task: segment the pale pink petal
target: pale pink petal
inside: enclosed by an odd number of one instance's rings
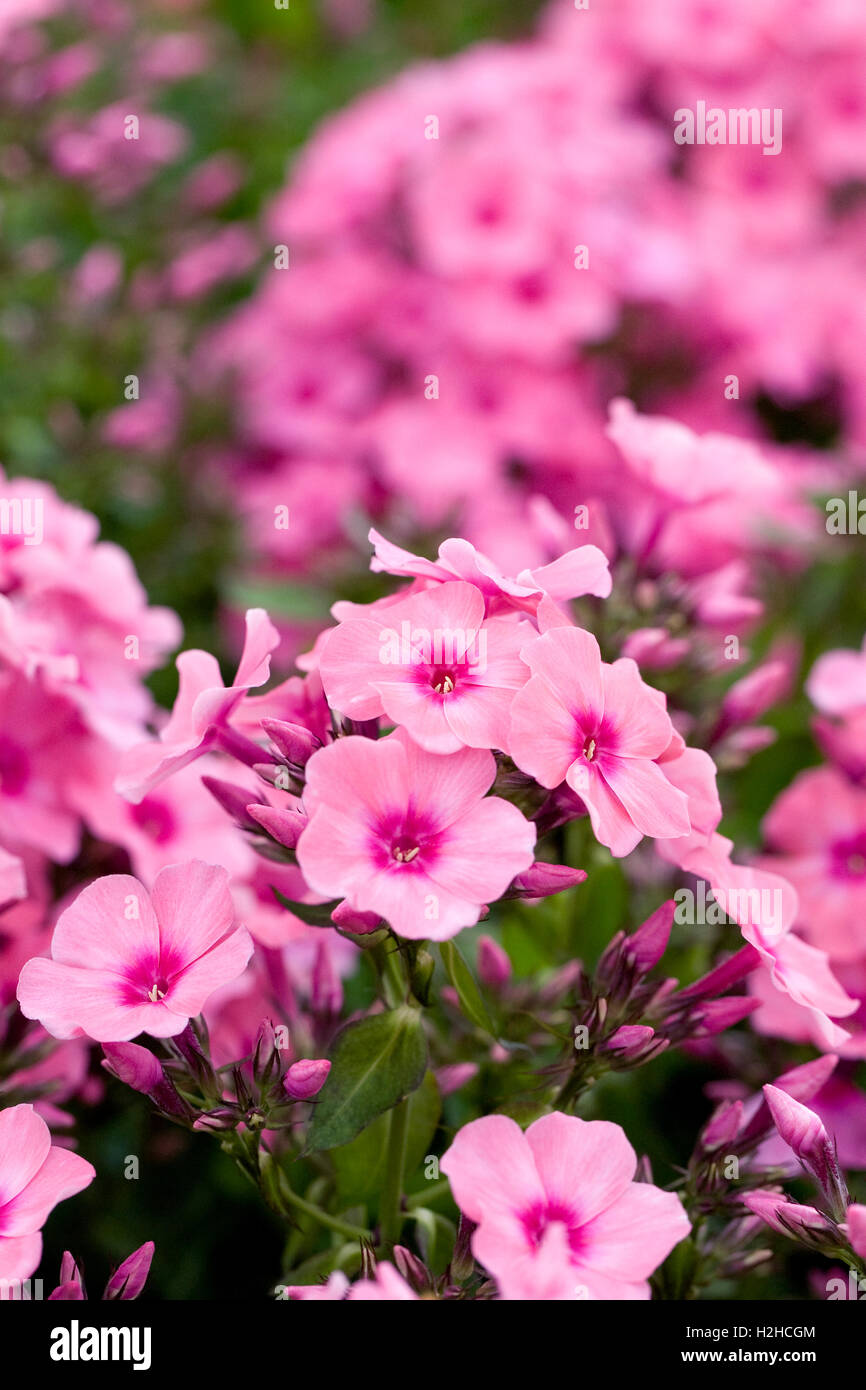
[[[511,727],[508,740],[511,755],[518,767],[548,788],[554,788],[562,782],[577,753],[578,731],[573,714],[566,707],[560,694],[539,678],[534,678],[515,695],[511,710]]]
[[[576,713],[589,724],[599,727],[604,711],[604,692],[599,646],[594,636],[582,628],[560,627],[552,629],[523,648],[521,655],[535,676],[542,678],[558,695],[571,712]]]
[[[580,1259],[591,1270],[630,1282],[638,1282],[649,1276],[664,1260],[676,1244],[690,1234],[690,1223],[679,1197],[646,1183],[631,1183],[615,1202],[582,1229],[581,1238],[587,1243]]]
[[[494,901],[502,895],[514,877],[529,868],[533,861],[537,830],[514,805],[496,797],[488,797],[479,803],[472,813],[451,825],[441,843],[441,856],[430,863],[428,871],[432,880],[456,896],[480,903]]]
[[[479,685],[472,687],[461,686],[444,700],[444,713],[448,726],[462,745],[474,748],[497,749],[507,752],[509,747],[511,716],[515,690],[486,688]]]
[[[685,795],[668,782],[658,765],[648,759],[634,757],[627,759],[605,754],[598,759],[601,776],[624,807],[634,824],[643,834],[663,838],[672,838],[689,833],[688,803]]]
[[[613,751],[620,757],[654,759],[664,753],[670,743],[673,729],[662,698],[642,681],[637,665],[630,658],[622,658],[611,665],[602,667],[606,716],[616,727],[616,745]]]
[[[503,1115],[489,1115],[473,1121],[459,1130],[453,1142],[440,1161],[440,1168],[449,1179],[456,1203],[465,1214],[474,1221],[506,1219],[544,1203],[545,1193],[529,1143],[515,1121]]]
[[[0,1213],[3,1235],[13,1237],[30,1234],[40,1229],[57,1203],[76,1194],[89,1185],[96,1175],[95,1168],[78,1154],[59,1147],[51,1147],[40,1169],[21,1192],[3,1207]]]
[[[240,927],[231,932],[225,939],[210,948],[185,968],[180,976],[170,982],[170,987],[165,996],[166,1007],[178,1014],[193,1018],[201,1012],[208,998],[213,992],[236,979],[243,973],[254,949],[252,939],[244,928]]]
[[[152,902],[159,925],[160,950],[164,953],[170,951],[173,960],[184,965],[195,960],[219,941],[230,931],[234,921],[234,905],[229,889],[228,873],[224,868],[195,860],[184,864],[172,865],[162,869],[155,880],[152,893]]]
[[[374,687],[381,701],[381,707],[390,722],[404,727],[421,747],[431,752],[443,754],[455,752],[462,746],[460,738],[450,729],[446,714],[446,704],[451,697],[438,694],[429,686],[424,686],[410,676],[400,682],[378,680]]]
[[[0,1209],[18,1194],[35,1176],[46,1160],[51,1146],[50,1132],[45,1122],[29,1104],[19,1104],[0,1111]]]
[[[402,747],[406,794],[411,793],[413,803],[423,810],[438,827],[444,828],[461,818],[475,806],[493,784],[496,774],[496,761],[488,750],[462,748],[459,754],[443,757],[425,752],[403,731],[398,730],[383,742],[387,745],[395,741]]]
[[[539,588],[555,599],[570,599],[586,595],[608,597],[613,586],[607,556],[595,545],[585,545],[570,550],[549,564],[532,571],[526,571],[517,576],[520,582]]]
[[[384,660],[383,655],[389,655],[387,620],[383,618],[363,618],[342,623],[329,633],[320,658],[319,669],[325,693],[330,704],[345,716],[362,720],[380,717],[384,713],[380,694],[373,685],[373,681],[396,677],[401,680],[410,679],[410,667],[395,666]]]
[[[0,1237],[0,1280],[25,1280],[35,1272],[39,1265],[42,1253],[42,1233],[35,1233],[13,1238]]]
[[[118,874],[104,876],[84,888],[59,918],[52,940],[52,957],[59,963],[121,973],[125,972],[130,963],[143,956],[157,953],[159,948],[159,928],[151,899],[142,884],[131,875]]]
[[[598,763],[589,770],[586,764],[574,762],[568,770],[566,778],[567,783],[583,800],[588,810],[594,835],[599,842],[607,846],[615,857],[623,857],[631,852],[641,840],[642,834],[598,770]]]
[[[268,680],[270,673],[270,655],[280,643],[279,633],[270,620],[266,611],[260,608],[248,609],[245,616],[245,640],[242,654],[234,681],[234,686],[245,688],[258,687]]]
[[[547,1196],[552,1201],[565,1203],[574,1210],[577,1224],[584,1225],[617,1200],[630,1184],[636,1167],[636,1155],[621,1128],[616,1124],[604,1121],[588,1121],[556,1112],[536,1120],[525,1133]]]

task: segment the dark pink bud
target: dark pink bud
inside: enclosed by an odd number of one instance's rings
[[[740,1131],[743,1118],[743,1102],[738,1100],[732,1103],[724,1103],[716,1110],[700,1135],[699,1144],[704,1152],[709,1153],[731,1144]]]
[[[655,1036],[654,1031],[651,1027],[642,1025],[623,1025],[610,1036],[603,1045],[606,1050],[624,1053],[641,1051]]]
[[[85,1294],[80,1284],[75,1280],[60,1284],[48,1295],[48,1301],[83,1301],[85,1298]]]
[[[536,861],[526,871],[514,878],[505,897],[544,898],[584,882],[588,876],[585,871],[562,865]]]
[[[806,1168],[814,1177],[837,1219],[844,1219],[848,1201],[847,1187],[838,1163],[835,1144],[818,1115],[786,1092],[771,1085],[764,1085],[763,1092],[778,1132]]]
[[[60,1283],[49,1296],[49,1301],[81,1301],[87,1299],[80,1271],[74,1258],[69,1251],[65,1251],[62,1257],[60,1271]]]
[[[393,1252],[394,1263],[399,1272],[408,1284],[417,1292],[422,1292],[430,1287],[430,1276],[425,1266],[412,1252],[400,1245],[395,1245]]]
[[[681,991],[680,998],[705,998],[722,993],[756,969],[761,963],[761,958],[757,950],[751,945],[746,945],[712,971]]]
[[[479,1069],[477,1064],[472,1062],[461,1062],[440,1068],[435,1075],[440,1094],[444,1097],[455,1092],[471,1081],[478,1073]]]
[[[141,1292],[148,1276],[155,1248],[153,1241],[148,1241],[131,1254],[114,1272],[108,1282],[103,1296],[104,1300],[131,1300],[137,1298]]]
[[[288,1095],[295,1100],[309,1100],[319,1092],[325,1083],[331,1068],[331,1062],[326,1059],[305,1059],[294,1063],[288,1068],[284,1081],[284,1087]]]
[[[722,703],[720,722],[725,728],[750,722],[758,718],[790,691],[793,672],[792,662],[783,658],[775,658],[764,662],[750,673],[735,683],[728,691]]]
[[[624,954],[632,960],[640,973],[644,974],[658,963],[666,950],[674,918],[675,903],[672,899],[664,903],[624,942]]]
[[[290,849],[295,849],[301,834],[308,824],[307,817],[295,810],[275,808],[265,804],[247,804],[246,811],[256,829],[263,828],[280,844]]]
[[[160,1088],[165,1079],[163,1068],[158,1058],[146,1048],[131,1042],[103,1044],[104,1060],[102,1064],[105,1069],[131,1088],[146,1095],[151,1095]]]
[[[357,935],[368,935],[378,930],[382,924],[382,918],[376,913],[356,910],[349,905],[348,901],[344,901],[331,913],[331,919],[334,924],[343,931]]]
[[[287,760],[297,766],[304,766],[313,752],[322,745],[320,740],[307,729],[300,725],[271,718],[262,720],[262,726],[274,745]]]
[[[813,1234],[822,1235],[829,1233],[830,1229],[825,1218],[814,1208],[792,1202],[782,1193],[766,1190],[756,1190],[744,1195],[743,1201],[747,1208],[778,1233],[789,1236],[796,1235],[806,1238]]]
[[[259,826],[248,813],[246,808],[250,800],[250,791],[227,782],[208,776],[202,776],[202,782],[219,804],[232,818],[240,829],[250,832],[258,831]]]
[[[693,1016],[697,1029],[695,1036],[705,1037],[717,1034],[737,1024],[759,1007],[761,1001],[755,998],[744,996],[734,996],[729,998],[710,1000],[702,1004]]]
[[[512,972],[511,961],[502,946],[489,936],[482,936],[479,941],[478,948],[477,965],[479,977],[486,986],[494,991],[500,990],[507,984]]]

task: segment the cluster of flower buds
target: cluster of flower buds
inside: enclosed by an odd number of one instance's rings
[[[149,1273],[155,1247],[153,1241],[148,1241],[129,1255],[111,1275],[102,1294],[102,1301],[124,1300],[129,1301],[135,1299],[141,1294]],[[88,1298],[81,1269],[71,1254],[65,1251],[62,1259],[59,1284],[49,1296],[49,1300],[68,1301],[82,1301]]]
[[[656,1057],[668,1047],[711,1037],[741,1021],[757,1007],[757,1001],[741,994],[720,998],[758,965],[758,953],[747,945],[714,970],[686,988],[679,990],[676,978],[659,979],[650,976],[666,950],[676,909],[672,900],[661,905],[633,934],[617,932],[603,953],[592,977],[581,971],[573,986],[577,1004],[573,1012],[573,1055],[568,1064],[568,1078],[560,1100],[576,1096],[586,1085],[608,1070],[631,1070]]]
[[[742,1200],[748,1209],[776,1232],[789,1237],[812,1252],[831,1259],[841,1259],[861,1276],[866,1272],[866,1207],[851,1202],[847,1184],[839,1163],[836,1144],[820,1117],[786,1086],[779,1084],[763,1087],[766,1109],[778,1134],[791,1150],[819,1193],[812,1205],[794,1202],[778,1184],[761,1187],[747,1194]],[[823,1058],[810,1065],[813,1069],[836,1059]]]
[[[287,1129],[294,1123],[293,1107],[298,1103],[313,1100],[324,1084],[331,1066],[327,1060],[309,1059],[290,1060],[287,1029],[277,1030],[269,1020],[261,1024],[251,1057],[216,1069],[210,1059],[206,1027],[200,1018],[175,1037],[162,1040],[168,1057],[163,1061],[148,1049],[132,1042],[103,1044],[104,1068],[128,1086],[148,1096],[164,1116],[194,1130],[224,1132],[243,1128],[254,1131]],[[281,1032],[286,1034],[285,1046],[281,1046]]]

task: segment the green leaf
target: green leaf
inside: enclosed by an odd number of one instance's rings
[[[278,902],[285,908],[309,925],[318,926],[334,926],[330,916],[341,900],[335,900],[321,904],[308,904],[292,900],[286,897],[275,887],[271,886],[271,890]]]
[[[379,1197],[384,1179],[386,1147],[388,1132],[388,1117],[382,1114],[348,1144],[334,1150],[331,1155],[336,1170],[338,1197],[342,1203],[368,1202]],[[413,1174],[420,1168],[429,1150],[441,1114],[441,1101],[434,1074],[428,1070],[421,1085],[410,1096],[405,1170],[407,1187],[411,1187]]]
[[[466,1018],[486,1032],[495,1037],[494,1025],[480,990],[468,966],[453,941],[440,942],[440,953],[448,977],[458,995],[460,1006]]]
[[[348,1143],[378,1116],[390,1109],[420,1086],[427,1066],[427,1046],[419,1011],[405,1006],[349,1024],[338,1034],[331,1057],[332,1067],[320,1101],[316,1105],[308,1136],[307,1152],[329,1149]]]

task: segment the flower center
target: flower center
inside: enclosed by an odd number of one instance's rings
[[[164,998],[168,987],[167,982],[162,978],[159,979],[153,983],[151,988],[147,993],[147,997],[150,1002],[156,1003]]]
[[[866,875],[866,834],[861,832],[843,841],[838,842],[833,846],[832,853],[835,873],[837,877],[863,879]]]
[[[131,817],[135,824],[160,845],[171,839],[177,829],[172,809],[165,802],[153,797],[145,797],[140,803],[130,808]]]
[[[433,673],[431,677],[431,686],[434,691],[439,694],[446,695],[453,692],[456,686],[456,682],[452,672],[439,670]]]
[[[597,750],[597,742],[594,736],[588,736],[584,744],[583,754],[587,761],[593,761]]]
[[[419,845],[407,846],[399,843],[392,846],[392,856],[397,862],[404,863],[410,863],[416,858],[420,851]]]

